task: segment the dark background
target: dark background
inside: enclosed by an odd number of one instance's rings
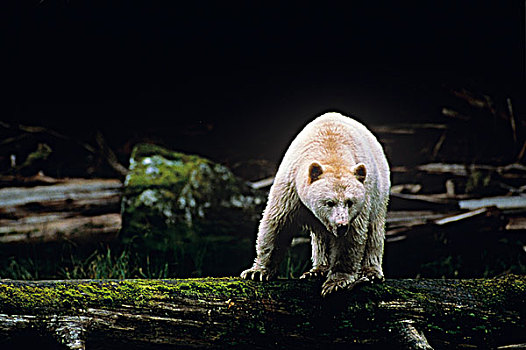
[[[517,115],[525,115],[524,1],[470,1],[390,3],[365,2],[344,7],[328,5],[316,6],[305,3],[216,2],[90,1],[19,1],[5,22],[7,34],[3,52],[7,57],[7,73],[2,79],[6,87],[1,120],[49,127],[81,140],[90,140],[95,130],[101,130],[121,158],[125,158],[134,142],[146,140],[163,143],[173,148],[200,153],[224,162],[246,157],[278,159],[295,133],[310,119],[324,111],[337,110],[356,117],[367,124],[419,121],[442,121],[441,107],[448,102],[450,88],[468,88],[500,98],[512,97]]]
[[[32,177],[40,172],[51,177],[107,177],[124,179],[125,168],[116,167],[108,145],[126,168],[133,146],[140,142],[152,142],[173,150],[200,154],[227,166],[244,179],[257,180],[273,175],[281,156],[296,133],[312,118],[333,109],[357,118],[372,128],[381,124],[391,127],[377,133],[392,167],[392,184],[423,184],[420,194],[444,193],[446,180],[454,180],[455,194],[474,197],[523,193],[524,175],[470,170],[467,176],[427,174],[410,170],[415,164],[438,163],[502,165],[526,161],[525,1],[496,1],[354,2],[346,7],[327,4],[205,1],[37,1],[15,1],[0,23],[4,33],[0,54],[4,68],[0,81],[3,86],[0,115],[0,186],[31,186]],[[386,251],[386,275],[393,277],[455,277],[494,276],[503,272],[524,273],[524,231],[510,233],[503,229],[507,219],[494,215],[443,229],[425,227],[410,239],[394,241]],[[123,243],[122,234],[115,241],[78,244],[67,241],[43,245],[21,245],[16,251],[8,245],[0,254],[0,276],[17,279],[67,278],[162,277],[180,276],[178,270],[190,275],[201,271],[197,260],[209,246],[196,244],[195,252],[187,248],[190,265],[175,255],[180,247],[141,233],[163,252],[140,245],[131,248]],[[439,123],[443,128],[412,127],[408,134],[392,132],[394,123]],[[424,203],[392,199],[390,206],[396,210],[424,210]],[[467,90],[485,106],[474,106],[451,92]],[[463,114],[463,118],[445,117],[441,111],[445,107]],[[507,99],[512,100],[516,129],[511,122]],[[296,263],[295,271],[301,273],[304,263]],[[449,210],[431,205],[430,210]],[[24,128],[19,125],[39,126],[43,128]],[[302,261],[308,261],[308,248]]]

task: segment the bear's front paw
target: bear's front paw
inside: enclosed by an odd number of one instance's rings
[[[274,279],[275,275],[275,274],[264,268],[253,267],[251,268],[246,270],[241,273],[240,277],[244,279],[258,281],[268,281]]]
[[[347,273],[337,272],[339,273],[334,273],[330,274],[328,278],[322,286],[322,291],[321,293],[322,297],[326,297],[328,295],[339,290],[347,289],[351,289],[357,284],[363,282],[362,278],[358,279],[356,275],[351,274]]]
[[[300,279],[315,279],[319,278],[324,277],[326,276],[330,268],[326,265],[320,265],[320,266],[312,268],[310,271],[306,272],[300,276]]]
[[[361,278],[369,282],[373,283],[378,282],[383,282],[385,279],[381,268],[376,266],[369,266],[367,267],[363,267],[360,273]]]

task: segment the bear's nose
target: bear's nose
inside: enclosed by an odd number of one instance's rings
[[[349,229],[349,225],[342,225],[337,227],[337,235],[338,237],[345,236],[347,233]]]

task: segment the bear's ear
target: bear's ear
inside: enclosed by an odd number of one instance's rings
[[[311,164],[309,168],[309,184],[313,183],[314,181],[318,180],[323,173],[323,171],[322,167],[319,163],[315,162]]]
[[[365,164],[361,163],[359,163],[352,168],[352,172],[355,177],[361,182],[364,183],[364,182],[366,178],[366,173],[367,173]]]

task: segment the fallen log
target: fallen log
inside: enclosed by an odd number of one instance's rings
[[[496,196],[494,197],[490,197],[475,199],[468,199],[459,201],[459,205],[460,209],[464,209],[471,210],[484,207],[496,207],[502,210],[509,210],[522,211],[526,210],[526,197],[522,196]]]
[[[27,243],[46,242],[64,240],[110,240],[115,238],[121,227],[120,204],[122,193],[122,184],[119,180],[109,179],[64,179],[53,181],[47,178],[47,185],[43,185],[27,187],[8,187],[0,189],[0,243]]]
[[[145,349],[168,345],[189,348],[297,348],[352,347],[387,348],[430,349],[472,347],[494,348],[526,342],[526,276],[508,275],[498,279],[451,280],[388,280],[382,284],[366,284],[358,286],[353,290],[334,294],[325,299],[320,296],[320,281],[286,280],[263,283],[241,280],[237,278],[170,280],[134,280],[0,281],[0,333],[2,346],[15,346],[20,336],[38,338],[50,335],[69,349],[128,347]]]
[[[3,224],[0,228],[0,244],[19,243],[40,243],[64,240],[75,241],[110,241],[116,238],[121,226],[121,217],[119,213],[113,213],[93,216],[84,216],[68,218],[63,218],[61,214],[51,215],[45,215],[41,217],[31,217],[33,222],[27,223]]]

